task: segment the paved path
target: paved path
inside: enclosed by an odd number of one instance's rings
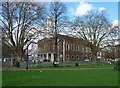
[[[42,68],[38,69],[28,69],[29,70],[77,70],[90,69],[114,69],[112,68],[74,68],[76,69],[67,68],[63,69],[65,68],[59,69],[61,68]],[[2,70],[4,71],[8,70],[6,71],[22,71],[26,70],[26,69],[22,69],[14,67],[10,68],[12,67],[3,67]]]

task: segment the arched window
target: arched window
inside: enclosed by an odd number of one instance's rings
[[[72,52],[74,49],[74,45],[72,43]]]
[[[76,45],[76,51],[79,51],[79,45]]]
[[[83,55],[81,55],[81,60],[83,60]]]
[[[47,48],[46,43],[44,46],[44,50],[48,49]]]
[[[81,52],[83,52],[83,45],[81,48]]]
[[[66,50],[69,50],[69,44],[67,42],[66,46]]]
[[[67,60],[69,60],[69,55],[67,55]]]
[[[87,47],[85,47],[85,52],[89,52],[87,50]]]
[[[53,46],[53,50],[55,50],[55,43],[53,43],[52,48]]]
[[[74,55],[71,56],[72,62],[74,59]]]
[[[76,57],[77,61],[79,59],[79,55],[77,55]]]

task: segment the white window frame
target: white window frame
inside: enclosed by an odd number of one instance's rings
[[[66,55],[67,60],[69,60],[69,55]]]
[[[79,51],[79,45],[76,45],[76,51]]]
[[[45,43],[44,48],[44,50],[47,50],[47,45]]]
[[[71,58],[73,61],[74,59],[74,55],[72,55]],[[73,59],[72,57],[73,56]]]
[[[69,50],[70,47],[68,42],[66,45],[66,50]]]
[[[76,59],[79,60],[79,55],[78,56],[77,54]],[[77,59],[77,57],[78,57],[78,58]]]

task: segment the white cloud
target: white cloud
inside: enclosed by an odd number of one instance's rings
[[[77,16],[81,16],[85,14],[89,11],[91,11],[93,8],[92,4],[89,4],[82,1],[81,3],[80,1],[80,3],[76,10],[75,15]]]
[[[101,11],[106,10],[104,7],[102,7],[98,9]]]
[[[111,23],[113,23],[112,26],[112,27],[117,26],[119,26],[120,28],[120,21],[116,20],[115,20]],[[115,43],[116,45],[120,44],[120,41],[116,41]],[[120,35],[119,35],[114,39],[120,39]]]
[[[113,22],[113,26],[118,26],[119,23],[119,27],[120,25],[120,21],[118,22],[118,20],[114,20]]]

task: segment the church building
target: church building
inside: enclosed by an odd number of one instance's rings
[[[45,32],[46,30],[45,38],[42,38],[44,39],[38,41],[38,56],[42,59],[40,59],[41,61],[46,60],[50,60],[48,61],[54,62],[55,56],[56,54],[57,56],[57,61],[64,61],[62,62],[71,61],[84,61],[85,59],[89,59],[90,61],[91,57],[91,53],[90,49],[83,44],[83,40],[81,39],[79,39],[65,35],[57,34],[57,51],[56,53],[55,46],[55,38],[53,36],[54,32],[55,32],[53,28],[53,23],[51,18],[49,14],[47,21],[46,19],[46,25]]]

